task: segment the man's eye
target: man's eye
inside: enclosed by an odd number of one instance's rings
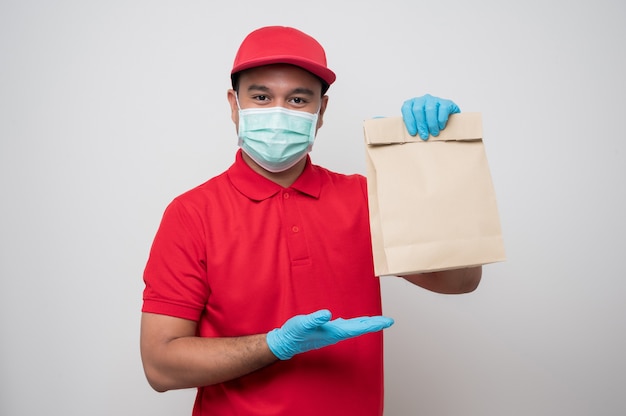
[[[267,100],[267,96],[263,95],[259,95],[255,97],[256,100],[261,101],[265,101]]]
[[[303,98],[298,97],[296,97],[292,99],[293,103],[296,104],[302,104],[306,102],[302,99]]]

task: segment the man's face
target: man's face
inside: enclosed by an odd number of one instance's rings
[[[275,64],[255,68],[243,71],[239,76],[238,93],[239,104],[242,109],[249,108],[266,108],[280,106],[288,109],[315,113],[319,111],[317,130],[322,126],[323,115],[326,108],[328,97],[321,95],[322,87],[321,81],[309,72],[293,65]],[[237,127],[239,119],[235,90],[229,90],[228,97],[231,108],[231,118]]]

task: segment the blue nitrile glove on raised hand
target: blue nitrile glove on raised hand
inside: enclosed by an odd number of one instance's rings
[[[393,319],[382,316],[368,316],[349,319],[339,318],[331,321],[331,312],[327,310],[320,310],[307,315],[297,315],[286,321],[284,325],[269,332],[266,337],[268,345],[273,354],[281,360],[287,360],[297,354],[328,346],[350,338],[356,337],[367,333],[379,331],[389,327],[394,323]]]
[[[422,140],[427,140],[429,135],[438,136],[440,131],[444,129],[447,123],[449,114],[460,113],[460,109],[455,103],[450,100],[435,97],[429,94],[407,100],[403,104],[401,110],[404,122],[410,135],[414,136],[418,133]]]

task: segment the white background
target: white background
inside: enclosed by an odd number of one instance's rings
[[[67,1],[1,0],[0,15],[0,415],[190,415],[194,390],[154,393],[143,378],[138,346],[143,269],[150,245],[165,206],[175,196],[226,169],[233,161],[236,139],[226,100],[230,68],[238,44],[251,29],[272,24],[295,26],[316,37],[326,48],[330,66],[339,76],[330,91],[329,109],[312,154],[314,162],[344,173],[365,172],[361,121],[368,117],[398,115],[402,100],[427,93],[453,99],[465,111],[482,111],[487,152],[498,199],[508,261],[484,267],[483,283],[474,294],[459,296],[434,295],[391,276],[383,279],[385,313],[397,321],[386,333],[386,415],[626,415],[626,322],[624,258],[626,254],[626,148],[624,121],[626,82],[626,3],[617,0],[543,1],[282,1]]]

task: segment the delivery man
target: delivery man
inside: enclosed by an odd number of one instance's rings
[[[192,415],[381,416],[383,411],[383,330],[394,322],[382,314],[379,278],[374,275],[365,177],[358,175],[342,175],[313,164],[309,154],[328,105],[327,90],[337,76],[328,68],[324,49],[316,40],[301,31],[287,27],[264,27],[249,33],[238,50],[231,73],[232,86],[227,95],[240,147],[230,169],[174,199],[166,210],[154,240],[144,274],[145,283],[141,333],[142,360],[149,384],[158,391],[195,387],[198,391]],[[453,102],[427,95],[404,102],[402,112],[409,132],[426,138],[444,128],[449,114],[460,110]],[[477,267],[404,277],[423,288],[442,293],[462,293],[474,290],[481,278],[481,267]]]

